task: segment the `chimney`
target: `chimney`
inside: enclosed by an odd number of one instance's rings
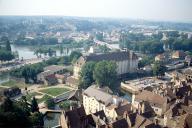
[[[128,114],[126,114],[126,119],[129,127],[133,127],[132,126],[129,116],[128,118]]]
[[[141,104],[141,114],[144,113],[145,107],[145,105],[143,101]]]
[[[73,106],[71,104],[70,106],[70,110],[73,110]]]
[[[103,121],[106,122],[106,118],[104,117],[103,116]]]
[[[130,59],[132,60],[133,58],[133,51],[129,50]]]

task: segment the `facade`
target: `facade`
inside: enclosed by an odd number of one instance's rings
[[[81,56],[77,61],[74,66],[74,76],[75,78],[79,78],[79,72],[80,72],[82,67],[85,63],[89,61],[93,61],[97,62],[105,60],[108,61],[114,61],[117,65],[117,74],[120,75],[126,74],[129,73],[136,72],[136,71],[138,67],[138,57],[133,52],[129,51],[127,52],[114,52],[103,54],[98,54],[86,56]]]
[[[124,112],[132,111],[131,110],[131,104],[130,104],[125,100],[119,97],[115,96],[103,91],[102,89],[95,86],[90,86],[90,87],[86,89],[83,93],[83,105],[87,114],[89,114],[94,113],[98,111],[102,111],[103,110],[107,117],[112,120],[116,120],[118,117],[122,116]]]

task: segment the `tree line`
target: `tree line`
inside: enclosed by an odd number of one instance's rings
[[[43,127],[44,123],[43,118],[43,114],[39,112],[39,110],[37,102],[35,98],[32,99],[31,103],[28,103],[25,96],[23,96],[20,101],[16,101],[14,102],[9,99],[10,98],[5,98],[3,103],[0,106],[0,127]]]
[[[76,51],[73,52],[69,55],[71,56],[65,56],[58,58],[53,57],[46,61],[40,63],[28,65],[26,65],[17,69],[15,69],[11,71],[10,70],[10,75],[18,78],[24,78],[26,83],[30,83],[31,82],[36,83],[37,81],[37,75],[41,72],[43,72],[43,68],[46,66],[51,65],[59,65],[57,64],[63,65],[70,64],[76,61],[82,54],[80,52]]]
[[[15,58],[15,57],[11,49],[11,46],[9,41],[8,38],[1,38],[1,42],[3,45],[4,46],[0,46],[0,60],[3,61],[9,61]]]

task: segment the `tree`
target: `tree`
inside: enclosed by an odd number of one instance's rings
[[[86,88],[91,85],[94,81],[93,76],[93,71],[95,66],[95,62],[87,62],[82,68],[80,73],[81,81],[81,85],[80,83],[81,87],[82,88]]]
[[[11,53],[11,46],[9,40],[6,41],[6,46],[5,46],[7,51],[10,51]]]
[[[158,77],[160,76],[160,77],[164,76],[165,73],[167,69],[166,68],[166,67],[159,62],[155,62],[152,68],[153,72],[154,75]]]
[[[102,32],[98,32],[96,35],[96,39],[100,41],[103,41],[103,37],[104,39],[103,34]]]
[[[31,109],[32,113],[37,112],[39,112],[39,109],[38,104],[35,97],[34,96],[31,102]]]
[[[93,74],[93,77],[98,85],[101,86],[109,86],[109,87],[113,88],[114,85],[117,79],[117,71],[116,73],[117,66],[115,62],[109,61],[100,61],[102,62],[98,62],[95,66]]]
[[[69,57],[69,58],[71,62],[74,62],[81,56],[83,55],[81,53],[77,51],[73,51],[73,53],[72,51]]]
[[[24,113],[26,113],[27,116],[31,115],[30,114],[30,110],[29,103],[27,101],[26,97],[24,96],[23,95],[19,103],[18,104]]]
[[[29,116],[30,122],[34,127],[43,127],[44,123],[43,116],[43,114],[38,112],[33,112],[35,113],[32,113],[30,117]]]
[[[110,49],[105,45],[100,45],[99,48],[100,48],[102,53],[106,53],[109,52]]]
[[[49,98],[45,100],[45,104],[47,105],[47,108],[52,109],[54,108],[55,104],[53,99],[51,98]]]
[[[139,61],[138,66],[140,68],[145,67],[143,66],[150,65],[152,62],[153,64],[154,58],[153,57],[145,56],[142,58],[143,59]]]
[[[0,50],[0,60],[3,61],[9,61],[13,59],[14,59],[14,55],[9,51],[8,51],[1,49]]]

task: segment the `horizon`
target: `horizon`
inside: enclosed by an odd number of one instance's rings
[[[178,22],[188,23],[192,23],[192,15],[189,13],[192,12],[190,5],[192,5],[192,1],[188,0],[168,0],[170,1],[164,0],[141,0],[143,1],[137,0],[108,0],[103,1],[101,0],[78,0],[80,1],[73,0],[69,1],[63,0],[58,0],[54,1],[48,0],[32,0],[34,1],[26,0],[0,0],[0,16],[59,16],[74,17],[97,18],[123,19],[143,20],[152,21]]]

